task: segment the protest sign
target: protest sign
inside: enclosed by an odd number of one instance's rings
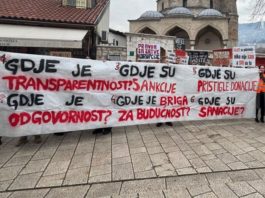
[[[187,51],[181,50],[175,50],[176,58],[176,64],[180,64],[187,65],[189,64],[189,57],[186,52]]]
[[[146,44],[140,43],[142,44],[138,44],[137,52],[138,60],[142,61],[159,60],[160,60],[160,45],[156,44]]]
[[[255,47],[251,46],[246,46],[248,47],[234,47],[233,50],[233,59],[232,64],[233,62],[233,67],[240,67],[247,68],[251,68],[256,66],[256,60]]]
[[[85,59],[79,59],[0,52],[0,136],[10,136],[10,137],[70,131],[109,127],[176,121],[246,118],[254,118],[255,108],[256,87],[259,78],[257,69],[247,69],[204,67],[166,64],[100,61]]]
[[[175,40],[176,45],[175,48],[181,50],[185,50],[186,46],[185,45],[185,39],[183,38],[176,38],[176,42]]]
[[[167,61],[167,62],[172,64],[176,64],[176,57],[175,53],[171,52],[168,52]]]
[[[188,51],[187,54],[188,52],[189,60],[189,65],[207,65],[209,61],[208,56],[208,52],[204,51]]]
[[[213,65],[216,66],[226,66],[226,67],[230,66],[232,59],[232,49],[219,49],[217,50],[213,50]]]

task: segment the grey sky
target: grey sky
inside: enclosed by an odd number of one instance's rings
[[[156,0],[111,0],[110,21],[110,27],[117,30],[124,31],[129,31],[129,25],[128,20],[131,19],[136,19],[144,12],[148,10],[156,10]],[[240,23],[244,23],[251,22],[250,18],[251,8],[253,8],[253,4],[254,0],[237,0],[238,4],[239,20]]]

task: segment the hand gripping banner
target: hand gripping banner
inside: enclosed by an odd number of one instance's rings
[[[257,69],[244,69],[162,64],[126,62],[107,62],[84,59],[79,59],[0,52],[0,136],[7,136],[12,137],[59,132],[74,131],[89,129],[166,122],[188,121],[195,120],[208,120],[242,118],[253,118],[255,113],[255,103],[257,83],[259,78]]]

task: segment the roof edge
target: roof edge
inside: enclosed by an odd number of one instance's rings
[[[97,25],[102,17],[103,17],[104,12],[105,12],[108,6],[110,6],[110,0],[107,0],[109,1],[105,4],[104,8],[103,8],[95,21],[95,25]]]
[[[93,28],[96,26],[92,24],[74,23],[56,22],[33,20],[35,21],[30,20],[20,19],[0,18],[0,23],[4,24],[19,25],[25,25],[40,26],[53,27],[70,28],[85,29],[89,28]]]

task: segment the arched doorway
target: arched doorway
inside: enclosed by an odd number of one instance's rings
[[[222,40],[223,42],[222,36],[220,32],[214,28],[210,26],[207,26],[199,31],[196,37],[195,48],[195,49],[204,50],[210,50],[219,49],[224,48]]]
[[[147,27],[144,28],[138,32],[141,33],[146,34],[150,34],[155,35],[156,33],[151,29]]]
[[[184,30],[176,26],[176,27],[173,28],[169,30],[166,34],[168,36],[172,36],[176,37],[176,44],[175,48],[178,49],[183,49],[181,50],[190,49],[190,39],[188,33]]]

